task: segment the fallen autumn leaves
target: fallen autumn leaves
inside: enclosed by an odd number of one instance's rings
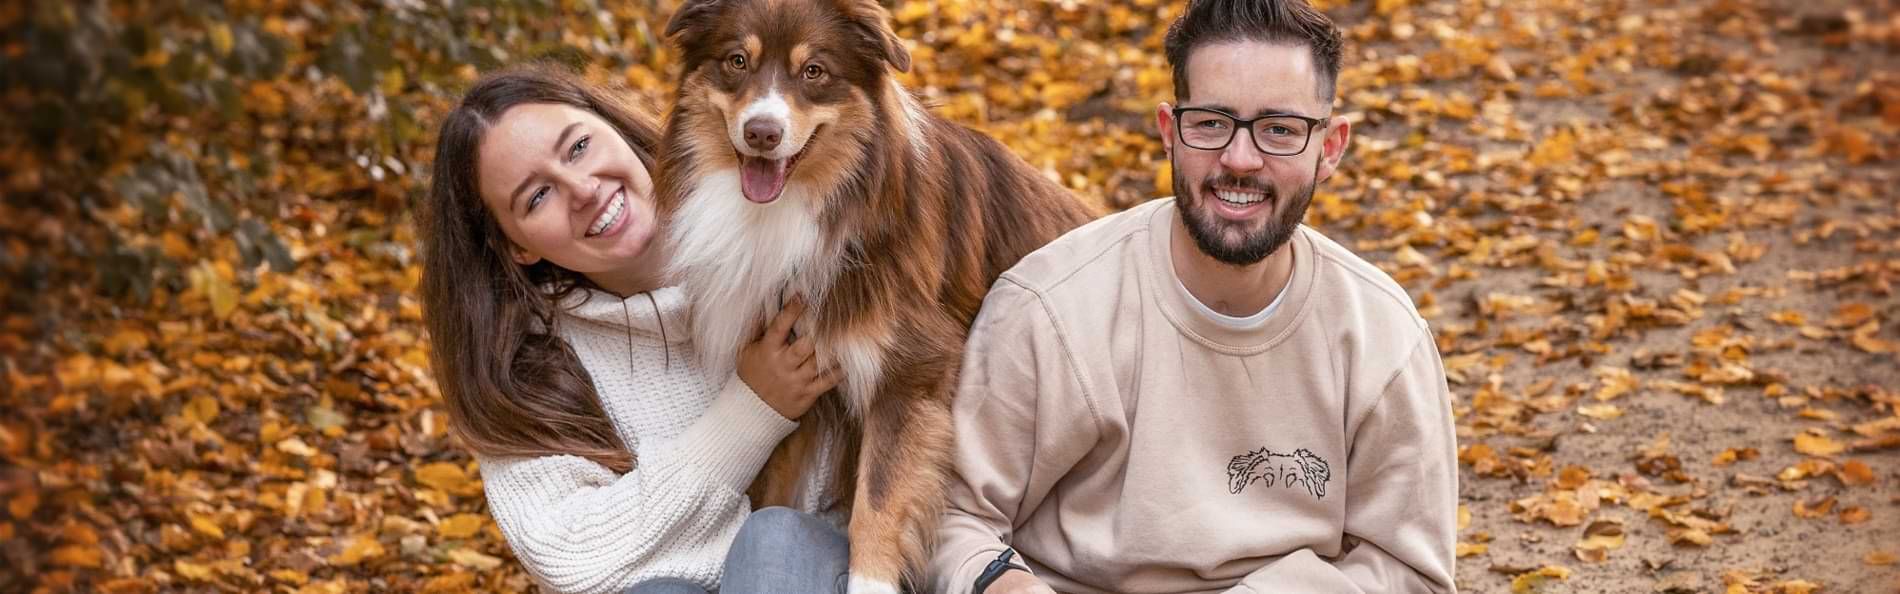
[[[1324,3],[1347,30],[1350,47],[1339,110],[1353,122],[1354,144],[1338,176],[1319,187],[1307,220],[1368,256],[1404,285],[1435,329],[1457,403],[1461,472],[1459,582],[1468,591],[1856,592],[1895,588],[1900,510],[1900,307],[1891,286],[1900,275],[1900,76],[1900,15],[1891,4],[1714,0],[1663,6],[1608,0],[1537,3],[1379,0]],[[326,16],[261,4],[155,31],[127,69],[162,79],[191,49],[241,58],[252,38],[283,44],[287,74],[253,78],[234,66],[231,109],[171,114],[149,106],[122,121],[94,122],[107,149],[48,148],[20,126],[0,127],[5,331],[0,333],[0,482],[0,591],[514,591],[530,586],[485,512],[478,471],[447,435],[425,362],[407,198],[422,187],[432,118],[476,70],[449,46],[396,45],[379,71],[343,72],[327,56],[380,28],[420,21],[522,55],[550,52],[584,62],[591,78],[624,82],[657,107],[667,94],[669,53],[654,35],[672,3],[607,3],[578,15],[545,15],[504,2],[447,16],[337,6]],[[989,132],[1083,196],[1120,208],[1171,191],[1150,118],[1172,85],[1159,49],[1160,27],[1179,10],[1175,1],[993,3],[897,2],[893,13],[919,68],[906,79],[945,114]],[[265,226],[269,234],[217,229],[218,205]],[[151,289],[111,291],[118,265],[130,261]],[[38,9],[0,9],[0,25],[12,31],[43,18]],[[160,18],[128,3],[113,18]],[[101,261],[99,244],[125,248]],[[0,97],[20,108],[25,90]]]

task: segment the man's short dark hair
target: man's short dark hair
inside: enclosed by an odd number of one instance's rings
[[[1176,98],[1189,98],[1188,59],[1194,50],[1210,44],[1235,41],[1253,41],[1309,47],[1319,79],[1317,93],[1328,106],[1332,103],[1341,62],[1342,36],[1329,17],[1302,0],[1190,0],[1184,14],[1170,26],[1163,44],[1172,70]]]

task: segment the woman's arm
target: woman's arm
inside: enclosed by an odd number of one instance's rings
[[[515,555],[534,576],[557,592],[618,593],[642,581],[662,577],[684,578],[709,589],[717,588],[725,553],[751,508],[744,492],[778,442],[797,427],[770,407],[734,376],[708,410],[679,437],[645,454],[632,472],[619,476],[602,466],[575,456],[481,459],[481,469],[491,512]]]

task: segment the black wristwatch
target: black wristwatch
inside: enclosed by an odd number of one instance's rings
[[[1006,548],[995,560],[991,561],[975,580],[972,594],[983,594],[990,585],[997,580],[1005,573],[1010,570],[1028,571],[1027,568],[1010,562],[1015,555],[1015,550]]]

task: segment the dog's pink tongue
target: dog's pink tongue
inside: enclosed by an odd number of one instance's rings
[[[784,187],[786,179],[786,161],[749,157],[744,158],[741,166],[742,190],[748,200],[761,204],[770,203],[779,197]]]

